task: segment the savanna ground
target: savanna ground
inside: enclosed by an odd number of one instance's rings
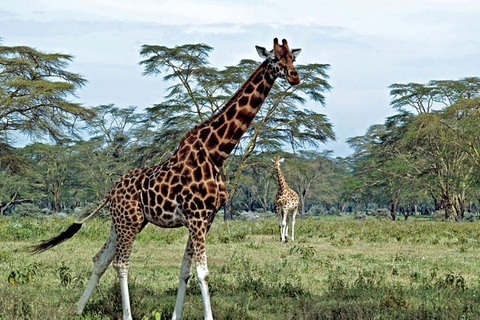
[[[276,221],[272,219],[226,223],[217,218],[208,236],[207,244],[208,262],[211,275],[209,283],[213,311],[215,319],[480,319],[480,221],[462,223],[427,221],[356,221],[344,218],[335,220],[321,219],[297,219],[295,242],[280,243]],[[90,276],[93,264],[91,259],[104,243],[109,232],[110,221],[90,219],[75,237],[51,250],[32,256],[26,248],[62,231],[74,220],[66,219],[46,219],[42,220],[1,218],[0,226],[0,319],[121,319],[121,299],[116,273],[110,266],[86,306],[84,314],[79,317],[74,315],[77,302]],[[187,237],[186,229],[162,229],[148,225],[137,238],[132,257],[129,280],[133,319],[170,319],[175,301],[180,266]],[[203,307],[197,282],[193,277],[190,282],[183,315],[185,319],[203,319]]]

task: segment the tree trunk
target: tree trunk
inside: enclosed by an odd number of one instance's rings
[[[438,199],[438,198],[431,193],[430,194],[433,200],[434,204],[434,210],[437,211],[443,209],[443,201]]]
[[[60,211],[60,198],[61,194],[57,192],[54,192],[54,209],[56,213],[59,213]]]
[[[444,203],[445,211],[445,219],[449,220],[450,219],[456,219],[456,216],[454,207],[447,199],[445,205]]]
[[[299,198],[300,202],[299,213],[301,216],[304,216],[306,212],[305,204],[305,200],[304,193],[301,193]]]
[[[442,200],[444,205],[445,211],[445,218],[448,219],[454,219],[457,221],[461,221],[464,217],[464,213],[466,208],[466,204],[464,198],[460,195],[455,195],[443,194],[442,196]]]
[[[466,210],[466,205],[465,196],[462,194],[458,195],[457,194],[454,198],[454,205],[456,213],[457,219],[461,221],[462,220],[464,219],[464,214]]]
[[[390,202],[390,212],[391,218],[394,222],[396,219],[396,204],[392,199]]]
[[[224,206],[224,221],[232,220],[232,200],[229,196]]]
[[[10,201],[3,206],[2,207],[0,211],[0,216],[4,216],[4,214],[8,207],[13,203],[14,203],[18,195],[18,193],[15,193],[10,200]]]

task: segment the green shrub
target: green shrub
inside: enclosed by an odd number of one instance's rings
[[[17,205],[12,211],[12,217],[17,218],[34,218],[38,219],[45,218],[46,216],[39,207],[33,204],[29,203],[24,203],[26,204]]]
[[[11,272],[8,277],[8,281],[11,285],[26,284],[30,283],[37,274],[37,271],[38,267],[36,263],[33,263],[26,266],[24,266],[20,267],[15,270],[11,271]]]

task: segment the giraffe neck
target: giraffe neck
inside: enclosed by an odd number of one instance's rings
[[[280,189],[282,193],[289,188],[287,184],[286,183],[285,178],[284,178],[280,168],[279,165],[277,168],[276,166],[278,180],[279,188]]]
[[[203,142],[197,147],[205,150],[209,159],[218,167],[221,167],[227,158],[241,138],[251,123],[259,110],[275,81],[276,77],[268,71],[272,68],[270,59],[267,59],[259,66],[223,107],[210,118],[190,130],[181,141],[179,149],[181,149],[184,142],[188,144],[197,140]]]

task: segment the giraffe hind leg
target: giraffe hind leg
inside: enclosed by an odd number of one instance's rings
[[[290,210],[286,211],[285,216],[285,231],[284,235],[285,236],[284,238],[286,242],[288,240],[288,236],[289,226],[288,227],[290,220],[289,213],[291,212],[289,211]]]
[[[208,290],[208,282],[209,274],[205,247],[206,243],[206,227],[204,227],[199,230],[189,230],[190,233],[181,268],[179,285],[174,313],[172,319],[174,320],[181,319],[187,283],[192,273],[192,264],[195,257],[196,265],[196,271],[197,279],[201,292],[204,310],[204,320],[213,320],[209,291]]]
[[[119,280],[121,292],[123,313],[123,320],[132,320],[132,316],[129,295],[128,282],[129,262],[133,247],[133,244],[137,235],[147,223],[147,222],[140,221],[139,223],[130,225],[124,223],[121,228],[116,230],[117,236],[117,242],[122,245],[117,245],[113,259],[113,266],[117,272]]]
[[[296,208],[293,212],[292,217],[292,229],[291,231],[292,233],[291,238],[293,242],[295,238],[294,236],[295,220],[298,208],[297,210]]]
[[[112,228],[108,239],[99,252],[93,257],[94,265],[93,270],[89,281],[78,303],[77,314],[81,315],[85,306],[87,302],[94,290],[99,280],[103,274],[112,261],[114,256],[117,244],[117,238],[115,230]]]

